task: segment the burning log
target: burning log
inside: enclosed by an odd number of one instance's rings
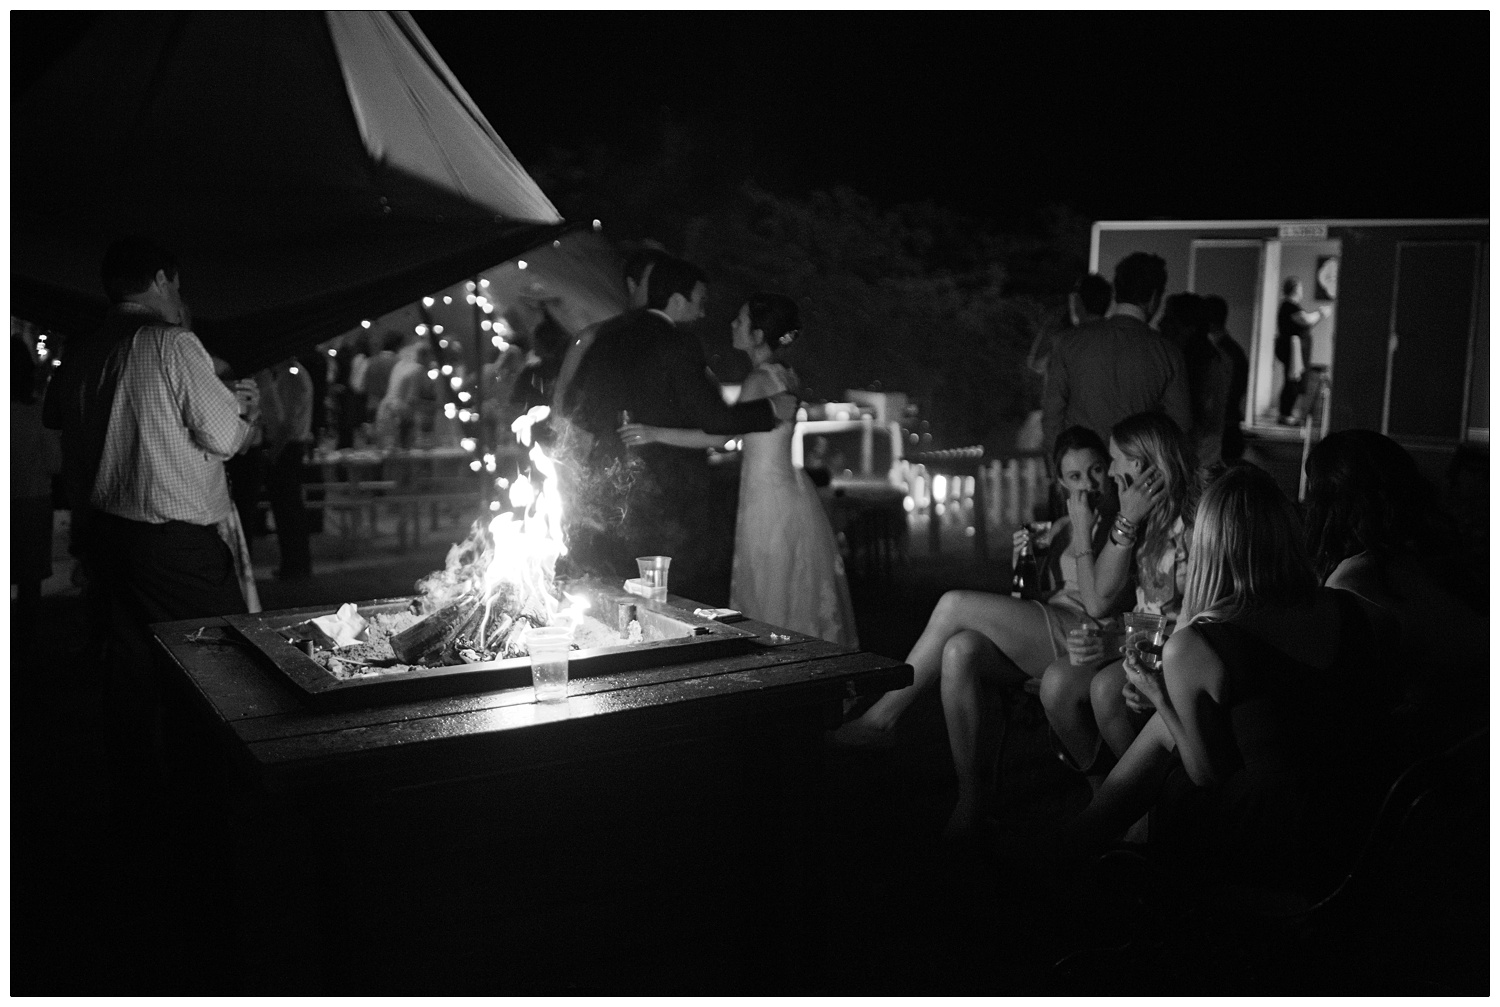
[[[471,597],[457,600],[431,613],[407,629],[390,637],[391,647],[398,659],[409,664],[417,664],[427,658],[438,654],[461,633],[468,629],[481,613],[482,599]]]

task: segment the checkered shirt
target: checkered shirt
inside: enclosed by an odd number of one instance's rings
[[[208,526],[227,517],[232,506],[223,464],[249,440],[255,428],[240,418],[236,395],[216,377],[210,357],[194,334],[178,326],[143,325],[129,342],[128,358],[121,371],[91,501],[98,510],[134,521],[158,524],[173,520]]]

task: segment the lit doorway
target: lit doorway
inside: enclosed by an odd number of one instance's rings
[[[1323,308],[1323,315],[1311,328],[1311,353],[1304,367],[1320,370],[1330,381],[1333,373],[1335,336],[1337,322],[1338,270],[1342,242],[1337,239],[1301,240],[1282,239],[1265,241],[1256,344],[1250,359],[1248,422],[1257,427],[1278,427],[1279,401],[1286,379],[1286,367],[1276,358],[1277,315],[1283,299],[1284,283],[1291,278],[1300,281],[1302,293],[1300,303],[1307,312]]]

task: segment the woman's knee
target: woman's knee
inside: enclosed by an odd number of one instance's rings
[[[1099,720],[1118,715],[1125,707],[1122,690],[1126,680],[1123,666],[1118,663],[1113,663],[1096,672],[1089,684],[1090,702]]]
[[[941,664],[943,679],[948,680],[972,677],[994,648],[993,644],[981,633],[971,630],[962,630],[950,636],[944,645]]]
[[[1060,659],[1049,664],[1043,674],[1040,682],[1039,695],[1045,711],[1051,716],[1081,704],[1087,700],[1087,677],[1079,674],[1079,670],[1066,659]]]

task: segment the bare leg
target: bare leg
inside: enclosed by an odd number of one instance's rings
[[[1074,666],[1066,657],[1048,664],[1041,681],[1040,696],[1050,724],[1079,769],[1089,769],[1098,751],[1099,735],[1090,703],[1090,685],[1098,666],[1093,664]]]
[[[1064,838],[1057,847],[1059,854],[1084,856],[1119,839],[1131,825],[1146,815],[1159,796],[1162,785],[1171,766],[1175,743],[1159,717],[1152,716],[1109,774],[1091,802],[1079,816],[1064,829]]]
[[[1131,746],[1144,723],[1150,718],[1151,713],[1137,714],[1130,710],[1125,701],[1122,691],[1126,678],[1122,662],[1116,661],[1105,666],[1096,673],[1090,684],[1090,701],[1093,717],[1106,743],[1117,757],[1122,757]]]
[[[978,822],[986,799],[993,788],[992,767],[986,756],[993,752],[996,724],[985,723],[982,714],[982,688],[985,683],[1025,681],[1026,675],[982,634],[970,629],[951,636],[942,650],[941,697],[958,783],[958,800],[943,834],[953,836],[971,831]]]
[[[978,591],[949,591],[940,599],[922,634],[906,659],[914,671],[913,684],[887,693],[858,718],[838,731],[839,740],[851,744],[871,743],[883,736],[889,738],[900,718],[918,697],[936,682],[941,671],[944,647],[951,636],[968,629],[981,634],[1024,673],[1037,678],[1053,658],[1051,632],[1045,616],[1033,602]],[[1057,610],[1065,625],[1078,618],[1063,610]]]

